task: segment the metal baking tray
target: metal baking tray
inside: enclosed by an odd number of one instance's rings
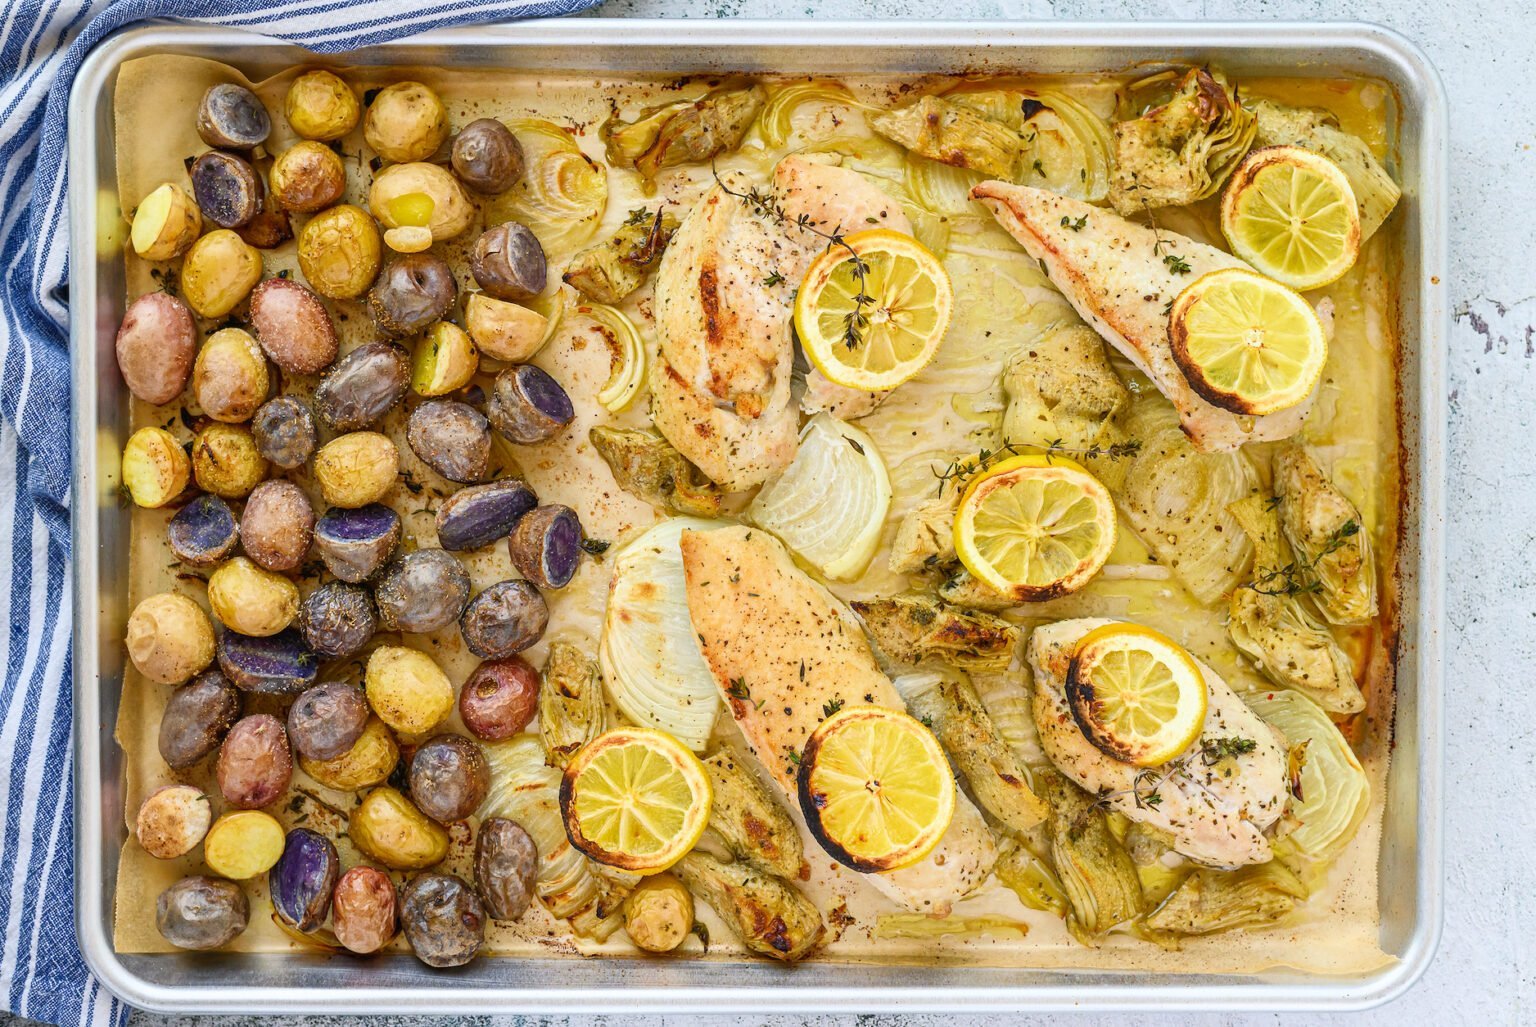
[[[454,972],[430,971],[406,955],[359,961],[312,955],[118,955],[110,942],[118,855],[124,838],[122,754],[113,739],[123,672],[129,520],[104,472],[128,432],[128,396],[113,366],[114,333],[126,303],[122,257],[97,241],[98,191],[115,189],[113,87],[121,63],[150,53],[181,53],[227,62],[257,79],[317,58],[299,47],[234,31],[152,23],[117,33],[91,52],[73,86],[69,110],[74,448],[76,844],[77,931],[84,957],[109,989],[135,1006],[164,1011],[393,1013],[514,1011],[579,1013],[940,1011],[1359,1008],[1389,1001],[1415,983],[1434,955],[1442,922],[1441,689],[1447,309],[1447,103],[1438,75],[1420,49],[1387,29],[1361,24],[681,21],[572,19],[441,31],[344,55],[337,63],[677,74],[685,72],[859,73],[1115,71],[1139,62],[1217,62],[1236,75],[1362,75],[1382,80],[1397,94],[1395,169],[1403,180],[1399,392],[1405,502],[1396,576],[1401,593],[1394,742],[1380,864],[1381,946],[1398,961],[1370,975],[1335,978],[1283,970],[1240,976],[1052,971],[959,966],[627,960],[483,959]]]

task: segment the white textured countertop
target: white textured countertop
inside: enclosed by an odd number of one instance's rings
[[[1416,40],[1439,67],[1451,99],[1451,252],[1450,457],[1445,729],[1447,741],[1445,933],[1429,974],[1403,999],[1378,1011],[1347,1018],[1351,1024],[1510,1024],[1536,1020],[1536,961],[1531,940],[1536,894],[1529,862],[1536,847],[1536,490],[1536,255],[1536,101],[1536,16],[1524,0],[1359,0],[1346,6],[1311,0],[950,0],[939,6],[930,0],[608,0],[599,16],[708,17],[945,17],[989,19],[1351,19],[1381,22]],[[878,1025],[984,1022],[923,1017],[831,1017],[816,1023]],[[138,1014],[133,1023],[233,1027],[245,1018],[164,1018]],[[607,1022],[668,1025],[736,1022],[719,1017],[608,1018]],[[1273,1023],[1278,1017],[1210,1015],[1179,1020],[1197,1025]],[[1094,1023],[1136,1025],[1169,1022],[1166,1016],[1094,1017]],[[805,1022],[798,1018],[754,1017],[751,1023],[784,1027]],[[1344,1016],[1294,1016],[1291,1023],[1343,1023]],[[320,1025],[323,1018],[293,1018],[292,1024]]]

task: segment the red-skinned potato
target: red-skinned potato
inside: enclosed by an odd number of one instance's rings
[[[163,292],[153,292],[140,297],[129,305],[117,335],[115,347],[118,364],[128,389],[136,398],[155,405],[167,404],[177,398],[186,386],[197,351],[197,335],[191,312],[180,299]]]

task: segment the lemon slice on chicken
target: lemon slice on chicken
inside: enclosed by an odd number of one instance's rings
[[[1086,633],[1075,648],[1066,675],[1065,694],[1079,728],[1092,744],[1113,759],[1138,766],[1152,767],[1167,763],[1185,751],[1202,734],[1209,694],[1200,670],[1188,653],[1170,638],[1152,629],[1118,621]]]
[[[1335,281],[1351,268],[1359,255],[1362,234],[1359,207],[1350,182],[1341,168],[1327,157],[1295,146],[1274,146],[1253,151],[1240,164],[1225,187],[1221,202],[1221,228],[1235,255],[1275,280],[1297,290],[1315,289]]]
[[[953,287],[938,257],[911,236],[888,229],[873,229],[851,234],[832,244],[811,264],[797,292],[794,313],[795,330],[808,359],[832,383],[869,392],[888,391],[917,374],[934,358],[949,324],[953,302]]]

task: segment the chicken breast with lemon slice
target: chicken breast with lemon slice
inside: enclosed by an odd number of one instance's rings
[[[1168,336],[1168,308],[1183,289],[1208,272],[1230,268],[1251,269],[1234,255],[1184,236],[1131,222],[1107,210],[1036,188],[988,180],[975,186],[970,194],[991,209],[998,222],[1044,267],[1050,279],[1088,323],[1146,374],[1177,410],[1182,428],[1197,448],[1205,452],[1229,451],[1248,443],[1287,439],[1300,431],[1316,392],[1294,407],[1261,416],[1242,416],[1211,404],[1195,392],[1174,359]]]
[[[1114,759],[1093,745],[1078,726],[1065,695],[1066,672],[1076,645],[1088,632],[1113,621],[1086,617],[1036,627],[1027,647],[1034,678],[1033,714],[1044,752],[1062,773],[1089,792],[1099,794],[1110,808],[1171,835],[1173,848],[1195,862],[1222,868],[1267,862],[1273,855],[1267,832],[1281,816],[1288,798],[1288,764],[1285,738],[1249,708],[1209,666],[1195,660],[1208,688],[1208,705],[1202,733],[1183,755],[1160,767],[1143,768]],[[1219,757],[1212,748],[1220,739],[1254,741],[1252,751]]]
[[[718,184],[703,197],[675,233],[663,257],[656,280],[656,319],[660,352],[650,371],[653,421],[667,440],[725,491],[741,491],[756,486],[787,466],[795,453],[798,424],[791,391],[793,344],[791,323],[794,292],[815,256],[827,246],[825,238],[798,226],[801,221],[827,234],[884,226],[910,233],[910,224],[896,203],[855,172],[791,155],[776,166],[772,199],[785,218],[772,218]],[[816,409],[827,409],[845,418],[869,412],[880,397],[835,386],[813,371],[806,387]],[[745,194],[750,186],[739,176],[728,184],[732,191]]]
[[[836,597],[797,568],[785,548],[771,535],[759,529],[733,527],[704,532],[684,532],[681,541],[690,613],[703,655],[750,750],[796,806],[798,761],[804,745],[819,724],[839,708],[871,704],[905,711],[905,703],[880,667],[855,617]],[[979,812],[961,792],[949,828],[934,851],[921,862],[895,871],[865,875],[872,884],[913,911],[942,914],[984,880],[997,858],[996,846]]]

